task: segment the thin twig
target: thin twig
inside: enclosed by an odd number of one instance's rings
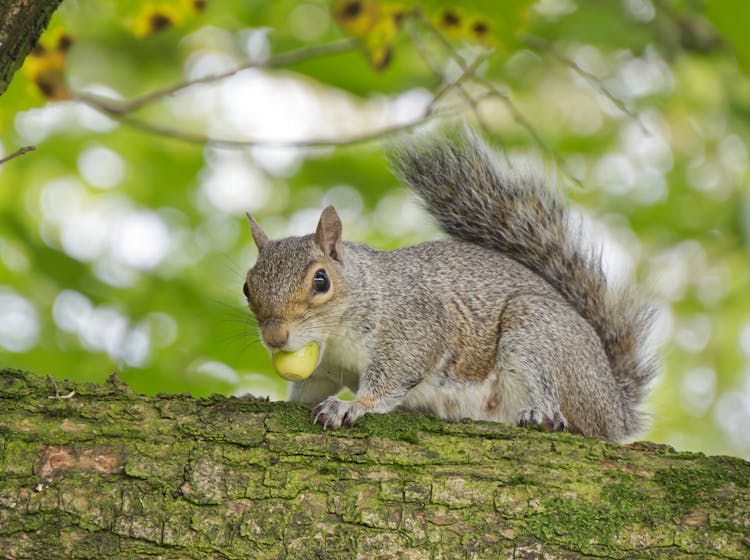
[[[525,130],[542,150],[555,160],[564,174],[577,185],[583,186],[580,180],[565,171],[564,161],[561,156],[547,145],[531,122],[518,108],[507,93],[502,91],[490,81],[473,73],[471,77],[474,81],[485,88],[490,93],[490,97],[495,97],[503,103],[514,118],[515,122]],[[469,68],[466,62],[439,30],[434,27],[428,20],[420,15],[416,16],[423,25],[442,45],[452,59],[465,71]]]
[[[476,78],[475,72],[478,67],[486,58],[489,53],[483,53],[478,55],[466,69],[462,71],[460,75],[453,81],[448,81],[440,88],[436,92],[433,99],[433,103],[439,100],[452,88],[458,88],[463,93],[462,98],[475,109],[477,99],[470,97],[468,92],[462,87],[464,82],[472,78]]]
[[[0,165],[1,165],[19,156],[23,155],[28,152],[36,150],[36,146],[32,145],[22,147],[2,158],[0,158]]]
[[[384,126],[371,131],[338,139],[328,138],[312,138],[301,140],[264,140],[221,138],[214,137],[203,134],[180,130],[144,121],[133,117],[114,114],[112,116],[120,121],[133,127],[150,133],[195,144],[210,144],[230,148],[241,148],[257,146],[284,148],[304,148],[331,147],[357,144],[413,129],[425,123],[430,120],[446,114],[450,111],[433,111],[431,103],[424,112],[417,117],[405,123]]]
[[[308,47],[278,54],[263,62],[250,62],[229,71],[175,84],[128,100],[116,100],[82,92],[74,94],[75,99],[105,113],[123,123],[146,132],[195,144],[209,143],[214,145],[237,148],[256,146],[279,147],[328,147],[361,143],[399,132],[412,129],[432,118],[445,114],[434,110],[433,100],[422,114],[406,123],[385,126],[375,130],[341,139],[323,138],[312,138],[304,140],[264,140],[221,138],[212,137],[204,134],[181,130],[139,119],[130,115],[134,111],[194,85],[216,82],[232,76],[244,70],[252,68],[273,68],[301,62],[313,58],[347,51],[355,47],[356,43],[349,38],[322,45]]]
[[[76,394],[74,390],[69,393],[65,395],[60,395],[59,389],[58,385],[56,381],[52,376],[48,374],[47,378],[52,384],[55,390],[55,394],[48,397],[50,399],[57,399],[61,400],[68,399],[72,398]]]
[[[482,54],[478,55],[471,64],[461,68],[461,74],[455,80],[449,80],[438,65],[431,56],[425,43],[413,27],[410,24],[407,28],[417,52],[435,76],[441,80],[441,85],[436,91],[433,97],[432,104],[434,108],[438,101],[450,91],[453,90],[457,91],[460,97],[464,100],[471,110],[481,128],[487,132],[487,127],[479,112],[476,100],[465,90],[464,83],[469,78],[474,76],[476,69],[485,58]]]
[[[652,134],[638,116],[624,101],[610,90],[599,77],[583,68],[574,60],[556,51],[551,43],[543,38],[530,35],[526,35],[523,40],[526,45],[532,48],[543,51],[568,67],[577,74],[584,78],[587,82],[617,107],[621,111],[635,122],[645,134]]]
[[[512,115],[514,120],[531,136],[535,143],[541,147],[546,152],[550,154],[557,159],[559,158],[540,136],[530,121],[518,108],[507,93],[502,91],[489,81],[483,78],[475,77],[475,80],[486,88],[491,97],[495,97],[501,101]]]
[[[442,70],[434,61],[427,51],[427,47],[416,32],[412,24],[406,26],[407,31],[417,51],[417,52],[435,77],[439,79],[441,83],[446,81]]]
[[[504,93],[488,80],[479,76],[471,72],[471,79],[485,88],[505,104],[518,124],[524,128],[532,137],[535,142],[546,152],[556,156],[541,138],[531,123],[515,105],[510,98],[508,94]],[[469,70],[469,65],[444,36],[427,20],[423,17],[417,16],[423,25],[441,44],[450,56],[465,73]]]
[[[101,109],[112,115],[125,115],[195,85],[217,82],[233,76],[242,71],[254,68],[274,68],[297,63],[313,58],[346,52],[355,48],[356,43],[350,39],[344,39],[321,45],[315,45],[277,54],[262,62],[251,61],[225,72],[181,82],[143,94],[128,100],[113,100],[82,92],[74,94],[73,98]]]

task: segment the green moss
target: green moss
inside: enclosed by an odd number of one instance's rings
[[[506,486],[527,486],[536,485],[536,481],[523,473],[517,472],[512,475],[505,483]]]
[[[750,487],[750,462],[739,458],[727,456],[714,457],[716,461],[726,473],[727,479],[742,488],[746,488]]]
[[[343,436],[358,438],[375,437],[418,444],[420,432],[440,432],[445,423],[437,419],[425,416],[403,412],[393,412],[386,414],[367,414],[352,427],[341,427],[340,432]],[[269,412],[273,409],[273,415],[268,419],[267,426],[270,431],[288,433],[317,433],[322,432],[323,428],[313,423],[309,405],[297,403],[278,402],[266,405],[265,411]]]
[[[39,453],[39,445],[25,442],[15,439],[11,439],[5,442],[4,451],[2,458],[2,466],[4,474],[15,475],[31,475]]]
[[[444,424],[439,420],[432,417],[402,412],[383,414],[369,414],[359,420],[358,427],[368,436],[377,437],[416,444],[420,442],[419,432],[439,432]]]
[[[328,475],[337,476],[339,472],[340,468],[338,464],[329,462],[323,462],[318,464],[318,472],[322,475]]]
[[[613,513],[609,508],[599,505],[578,502],[567,498],[557,496],[542,500],[543,512],[527,517],[526,526],[531,535],[546,542],[562,541],[575,548],[584,551],[589,550],[592,542],[605,545],[611,543],[613,538],[623,525],[622,520]]]
[[[0,398],[20,398],[28,395],[34,392],[33,383],[29,383],[31,374],[17,370],[4,369],[0,371]]]
[[[671,509],[663,501],[638,490],[635,486],[636,480],[627,483],[619,482],[605,485],[601,491],[601,499],[607,502],[611,511],[622,518],[624,522],[632,523],[636,522],[651,527],[655,527],[669,520],[671,516]]]
[[[165,485],[177,488],[184,474],[185,465],[188,460],[190,450],[188,445],[176,442],[167,448],[148,442],[141,442],[138,447],[138,452],[131,452],[128,456],[124,468],[125,474],[133,478],[154,479],[162,481]]]
[[[272,432],[291,433],[308,433],[317,431],[313,422],[310,405],[301,403],[283,402],[276,402],[274,403],[266,403],[264,409],[267,413],[273,411],[273,415],[269,417],[266,423],[267,428]],[[258,408],[263,408],[259,403],[253,403],[251,410]]]
[[[633,527],[648,527],[649,533],[653,535],[671,519],[672,509],[662,501],[637,489],[638,480],[627,480],[604,485],[598,496],[591,501],[583,501],[580,496],[575,499],[557,496],[541,500],[541,512],[527,518],[526,525],[529,535],[548,542],[560,542],[585,553],[601,553],[602,549],[622,547],[622,544],[616,545],[615,540],[620,534],[629,532]]]
[[[664,489],[664,500],[677,512],[687,510],[695,507],[704,502],[707,494],[720,487],[732,482],[736,482],[726,469],[712,469],[702,465],[686,465],[664,469],[660,469],[655,472],[654,481]]]
[[[264,439],[266,433],[265,420],[267,415],[248,410],[238,401],[224,400],[209,408],[199,408],[196,413],[178,420],[178,424],[181,431],[192,436],[199,435],[210,441],[229,442],[250,448],[258,446]]]

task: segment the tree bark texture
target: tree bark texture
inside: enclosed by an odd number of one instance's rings
[[[48,24],[50,19],[62,0],[0,0],[0,96],[4,93],[11,81],[14,74],[22,65],[28,53],[37,43],[40,36]]]
[[[356,427],[327,433],[312,423],[308,408],[296,404],[218,397],[197,400],[187,395],[146,396],[134,393],[114,376],[103,385],[56,382],[19,371],[0,371],[0,557],[13,559],[124,558],[194,559],[335,558],[477,559],[486,558],[750,558],[750,463],[734,458],[675,452],[669,447],[644,443],[617,445],[566,433],[547,433],[500,424],[473,422],[449,423],[406,413],[365,416]]]

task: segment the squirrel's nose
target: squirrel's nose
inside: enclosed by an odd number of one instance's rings
[[[289,330],[287,326],[277,321],[274,321],[262,326],[262,334],[265,341],[268,346],[274,348],[282,348],[288,342],[289,336]]]

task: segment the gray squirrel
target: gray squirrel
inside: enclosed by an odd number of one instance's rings
[[[386,413],[397,408],[430,413],[451,421],[464,418],[542,426],[551,431],[564,430],[618,442],[644,429],[644,418],[640,408],[657,363],[645,347],[654,314],[631,287],[608,288],[598,251],[587,247],[559,192],[534,165],[501,164],[481,140],[471,132],[455,129],[402,142],[389,152],[389,160],[397,176],[411,187],[450,238],[388,251],[342,240],[342,225],[332,205],[323,210],[315,234],[271,240],[249,214],[252,235],[259,252],[255,265],[248,272],[243,289],[268,350],[290,352],[315,342],[319,347],[310,377],[290,384],[288,400],[315,404],[314,421],[331,430],[353,424],[365,413]],[[344,386],[355,393],[355,400],[345,401],[335,396]]]

